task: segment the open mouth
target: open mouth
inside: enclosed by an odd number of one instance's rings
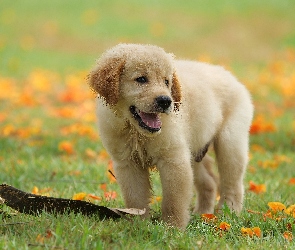
[[[157,132],[161,129],[161,126],[162,124],[157,113],[146,113],[141,111],[137,108],[134,106],[130,106],[130,111],[135,119],[136,120],[138,121],[139,126],[147,130],[152,133]]]

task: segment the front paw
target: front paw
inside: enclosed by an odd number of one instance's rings
[[[234,196],[231,196],[233,197],[227,196],[221,196],[221,198],[217,206],[217,211],[223,210],[222,209],[225,204],[232,212],[238,213],[237,214],[241,212],[243,205],[243,200],[242,195],[238,195]]]
[[[184,230],[188,224],[190,217],[189,210],[187,209],[178,209],[178,210],[170,208],[164,208],[163,206],[162,211],[162,217],[164,222],[171,226],[177,227],[178,228],[182,230]]]

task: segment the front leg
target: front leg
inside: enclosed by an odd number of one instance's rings
[[[148,168],[144,168],[137,166],[133,163],[127,162],[114,162],[114,169],[117,181],[120,187],[126,207],[129,208],[146,209],[146,214],[142,217],[149,217],[149,205],[151,193],[151,189],[149,176],[149,172]]]
[[[164,160],[158,162],[157,166],[159,170],[161,179],[163,192],[162,211],[162,216],[164,221],[173,226],[176,226],[184,230],[189,221],[190,216],[189,213],[189,208],[192,196],[193,184],[193,175],[192,170],[190,164],[189,156],[185,157],[185,154],[182,155],[178,154],[172,158]],[[171,153],[169,155],[171,158]],[[175,157],[180,156],[177,158]]]

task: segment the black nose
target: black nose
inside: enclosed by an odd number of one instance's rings
[[[172,102],[171,98],[168,96],[158,96],[155,100],[156,104],[156,108],[161,112],[163,112],[167,111],[167,110],[170,106]]]

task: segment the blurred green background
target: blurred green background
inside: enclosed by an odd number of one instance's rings
[[[156,44],[175,54],[179,58],[207,60],[212,59],[217,62],[223,62],[242,66],[248,64],[264,64],[278,52],[286,48],[295,46],[295,0],[206,0],[189,0],[185,1],[173,0],[127,0],[123,1],[117,0],[52,0],[48,1],[32,0],[0,0],[0,74],[5,75],[23,76],[33,69],[38,68],[44,68],[62,73],[70,71],[87,70],[92,67],[96,58],[106,49],[121,42]]]
[[[98,203],[110,207],[124,207],[117,184],[111,182],[107,169],[111,167],[110,159],[100,143],[95,122],[94,97],[86,83],[85,78],[102,52],[119,43],[148,43],[157,45],[181,58],[206,61],[225,66],[245,84],[252,94],[255,107],[255,117],[253,122],[250,145],[250,161],[245,180],[245,209],[241,216],[229,216],[229,212],[218,215],[219,219],[232,224],[232,229],[221,237],[221,233],[195,216],[185,235],[175,232],[159,223],[132,222],[126,226],[126,221],[97,223],[91,219],[67,216],[54,218],[48,215],[41,217],[11,216],[11,221],[17,221],[15,225],[3,222],[0,228],[0,249],[26,249],[30,246],[35,246],[39,249],[95,249],[121,249],[231,249],[294,249],[294,240],[288,245],[283,237],[285,230],[292,230],[294,239],[294,218],[276,217],[266,220],[267,202],[280,201],[289,206],[294,204],[295,120],[294,116],[295,96],[295,0],[124,0],[0,0],[0,183],[7,183],[27,192],[39,187],[39,194],[68,198],[78,193],[93,194],[104,198]],[[160,202],[156,202],[154,198],[162,198],[159,174],[152,172],[154,202],[152,206],[156,219],[160,213]],[[242,237],[241,227],[257,227],[262,229],[263,239]],[[108,201],[105,197],[106,193],[100,186],[107,183],[108,191],[117,191],[118,199]],[[39,237],[49,230],[53,232],[54,237],[41,242]],[[249,214],[247,208],[257,212]]]

